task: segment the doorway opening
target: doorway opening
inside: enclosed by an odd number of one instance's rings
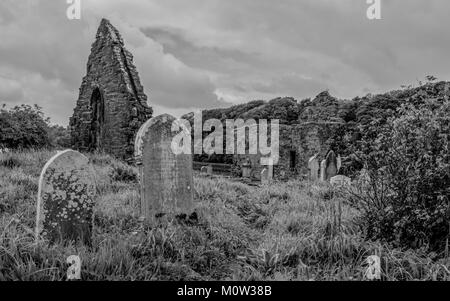
[[[292,149],[289,154],[290,160],[290,165],[289,163],[290,169],[291,171],[295,171],[297,163],[297,156],[296,151],[292,151]]]

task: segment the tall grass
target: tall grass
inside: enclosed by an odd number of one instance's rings
[[[180,220],[174,220],[164,225],[152,227],[139,217],[139,191],[134,168],[103,154],[89,155],[96,174],[97,192],[94,239],[92,248],[76,246],[51,245],[44,242],[36,242],[33,235],[38,177],[43,165],[55,153],[50,151],[32,151],[18,153],[0,154],[0,280],[65,280],[68,266],[65,261],[69,255],[79,255],[82,261],[82,279],[87,280],[364,280],[366,256],[377,255],[382,259],[382,280],[450,280],[450,259],[438,258],[431,254],[395,249],[384,243],[366,241],[361,235],[355,221],[359,214],[346,204],[346,195],[333,193],[328,186],[305,182],[294,181],[259,187],[252,187],[219,177],[210,179],[195,176],[195,198],[197,206],[198,220],[190,223]]]

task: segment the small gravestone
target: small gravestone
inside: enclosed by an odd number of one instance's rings
[[[338,155],[337,160],[337,172],[338,174],[342,166],[342,159],[340,155]]]
[[[261,172],[261,183],[264,184],[268,184],[269,182],[269,170],[266,168],[264,168]]]
[[[245,178],[249,178],[251,177],[251,173],[252,169],[251,162],[248,158],[243,164],[242,167],[242,177]]]
[[[337,175],[339,176],[335,176],[330,179],[330,183],[332,186],[341,187],[346,186],[350,186],[351,184],[351,179],[347,177],[342,175]]]
[[[135,152],[136,160],[139,164],[141,193],[141,214],[151,222],[156,222],[159,217],[167,216],[172,217],[183,214],[191,214],[194,208],[193,195],[193,178],[192,171],[193,165],[191,153],[183,153],[175,154],[172,149],[171,145],[174,137],[181,133],[190,138],[190,133],[186,127],[174,117],[168,114],[164,114],[153,118],[146,122],[140,129],[136,138],[135,147]],[[172,131],[172,125],[176,125],[177,131]]]
[[[202,166],[200,171],[202,172],[200,173],[208,173],[208,167],[206,166]]]
[[[316,154],[316,155],[310,158],[308,162],[308,166],[310,173],[310,180],[315,181],[317,181],[319,177],[319,169],[320,169],[318,157],[319,154]]]
[[[40,174],[37,207],[36,232],[36,238],[42,237],[52,242],[57,242],[80,241],[88,245],[92,243],[93,213],[95,189],[95,183],[94,172],[87,157],[73,150],[66,150],[57,154],[48,161]]]
[[[320,181],[327,181],[326,174],[326,160],[322,160],[320,166]]]
[[[333,177],[337,175],[337,159],[335,154],[334,151],[331,150],[326,157],[326,169],[325,173],[326,177],[326,180],[328,180]]]
[[[213,175],[213,168],[210,164],[208,167],[207,165],[207,174],[209,175]]]

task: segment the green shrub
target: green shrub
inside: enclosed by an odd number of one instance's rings
[[[130,166],[120,162],[114,162],[111,167],[111,169],[109,174],[110,178],[114,181],[123,182],[137,182],[138,180],[138,175],[134,168]]]
[[[36,105],[34,106],[25,105],[17,106],[6,111],[4,104],[0,111],[0,145],[13,149],[36,148],[42,148],[50,146],[51,144],[49,136],[49,120],[44,115],[40,107]]]
[[[400,117],[390,118],[385,125],[377,127],[378,134],[376,139],[365,139],[366,149],[371,151],[360,155],[366,163],[369,171],[370,180],[359,195],[359,201],[355,203],[363,213],[361,221],[368,237],[374,239],[382,239],[393,242],[403,247],[422,248],[436,250],[443,250],[448,243],[450,211],[450,154],[449,150],[450,136],[450,101],[440,103],[436,100],[430,100],[416,107],[410,104],[402,105],[398,111]]]

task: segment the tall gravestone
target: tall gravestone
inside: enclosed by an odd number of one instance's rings
[[[310,180],[315,181],[317,181],[319,177],[319,169],[320,169],[318,157],[319,154],[316,154],[316,155],[310,158],[308,162],[308,167],[310,171]]]
[[[173,216],[180,214],[187,214],[192,212],[194,207],[193,196],[193,180],[192,169],[193,163],[191,154],[175,154],[172,150],[171,146],[173,138],[182,130],[186,130],[185,134],[190,137],[190,133],[184,126],[177,132],[172,132],[172,125],[174,122],[179,124],[175,117],[165,114],[151,119],[144,124],[139,131],[136,137],[135,146],[135,157],[140,170],[141,202],[141,214],[152,222],[156,222],[158,218],[166,215]]]
[[[273,165],[273,164],[271,164],[267,166],[268,172],[268,179],[270,183],[273,179],[274,172]]]
[[[320,181],[327,181],[326,170],[326,160],[322,160],[320,166]]]
[[[37,207],[36,230],[36,239],[42,237],[53,242],[64,242],[71,241],[82,242],[91,246],[92,238],[94,197],[95,195],[95,181],[94,172],[87,157],[73,150],[66,150],[57,154],[48,161],[40,174]]]
[[[261,172],[261,183],[264,184],[269,184],[269,172],[268,168],[264,168]]]
[[[326,158],[326,170],[325,172],[326,176],[326,180],[328,180],[333,177],[337,175],[337,170],[338,172],[337,165],[337,158],[334,152],[334,151],[331,150],[327,155]]]

